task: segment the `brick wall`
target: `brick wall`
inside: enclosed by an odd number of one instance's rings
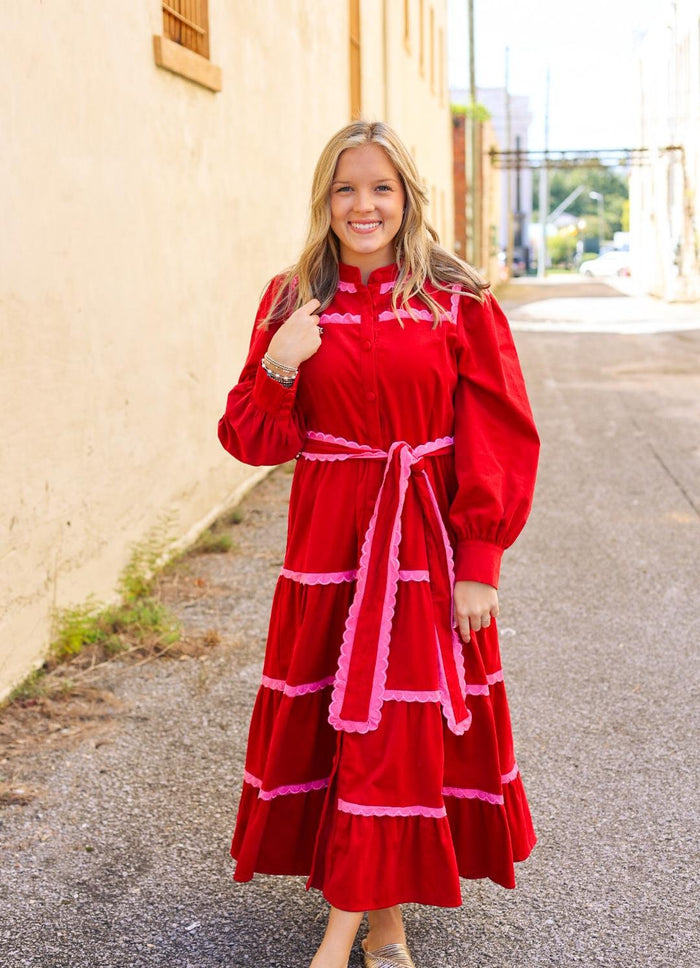
[[[453,156],[454,215],[454,245],[455,251],[460,258],[466,259],[467,228],[466,221],[466,117],[462,114],[452,114]]]

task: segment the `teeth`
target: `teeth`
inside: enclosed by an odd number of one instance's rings
[[[356,223],[350,222],[351,227],[357,230],[362,231],[370,231],[374,229],[379,226],[382,222],[376,221],[377,222],[365,223]]]

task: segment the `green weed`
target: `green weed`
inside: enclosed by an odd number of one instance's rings
[[[223,533],[218,533],[212,528],[202,533],[193,546],[191,550],[193,554],[222,553],[226,553],[230,551],[234,548],[234,543],[232,538],[229,534]]]
[[[244,514],[241,508],[236,507],[222,516],[219,520],[224,526],[234,526],[240,524],[244,519]]]
[[[163,514],[142,540],[132,545],[130,557],[119,578],[118,590],[125,600],[135,600],[149,596],[153,592],[158,570],[167,558],[167,550],[172,541],[173,514]]]

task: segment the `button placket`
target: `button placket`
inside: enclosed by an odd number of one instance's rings
[[[370,287],[365,287],[359,291],[357,299],[361,300],[360,355],[360,369],[362,384],[358,401],[364,413],[365,442],[381,446],[381,426],[379,413],[376,362],[376,335],[378,310],[373,299],[378,293],[378,286],[375,294]],[[364,505],[367,515],[371,515],[376,497],[372,487],[372,475],[367,475],[364,484]]]

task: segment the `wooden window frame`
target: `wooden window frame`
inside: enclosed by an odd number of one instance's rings
[[[419,0],[418,12],[419,26],[419,71],[422,77],[425,73],[425,41],[424,18],[424,0]]]
[[[432,3],[429,8],[429,71],[430,89],[433,94],[436,92],[435,81],[435,60],[435,13]]]
[[[361,119],[362,105],[362,81],[361,58],[361,21],[360,0],[349,0],[348,8],[349,20],[349,83],[350,117],[352,121]]]
[[[210,62],[210,40],[208,0],[189,0],[161,0],[163,19],[163,35],[153,35],[154,60],[157,66],[186,78],[216,93],[222,89],[222,68]]]

